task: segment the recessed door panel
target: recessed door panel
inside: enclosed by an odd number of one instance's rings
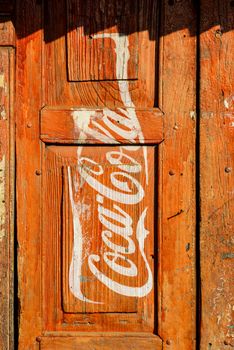
[[[78,0],[67,0],[67,23],[68,27],[67,40],[68,70],[69,81],[92,81],[137,79],[138,55],[138,25],[139,21],[138,0],[122,1],[124,0],[112,1],[108,1],[90,0],[86,1]],[[120,60],[116,67],[116,51],[122,51]],[[128,47],[130,55],[125,55],[123,51],[123,47]],[[122,37],[115,36],[116,33],[122,33]]]
[[[153,146],[49,146],[45,152],[45,176],[43,184],[44,191],[43,208],[43,227],[44,257],[43,261],[44,271],[45,308],[50,310],[53,299],[55,309],[65,314],[71,314],[67,319],[67,326],[72,326],[75,319],[84,321],[83,326],[86,330],[90,329],[88,318],[94,319],[90,314],[95,313],[96,320],[93,328],[98,327],[100,331],[108,328],[108,323],[104,326],[101,321],[105,319],[112,323],[113,316],[107,314],[115,314],[115,324],[127,331],[129,326],[128,320],[123,321],[123,313],[126,318],[130,317],[131,321],[135,320],[140,326],[132,325],[139,331],[144,329],[153,330],[155,322],[156,291],[154,283],[155,269],[155,232],[156,228],[155,215],[155,178],[157,171],[157,148]],[[50,291],[56,290],[61,297],[62,303],[57,303],[57,298],[51,298],[51,293],[46,294]]]

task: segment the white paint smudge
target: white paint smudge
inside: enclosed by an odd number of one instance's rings
[[[192,120],[196,120],[196,112],[194,111],[190,111],[190,117]]]
[[[226,109],[227,109],[231,108],[234,103],[234,94],[231,95],[224,100],[224,105]]]
[[[6,120],[6,112],[4,106],[1,106],[1,110],[0,115],[1,116],[0,119],[5,120]]]
[[[73,219],[74,241],[73,252],[72,259],[69,271],[69,286],[71,291],[75,297],[84,302],[97,304],[101,304],[100,303],[89,299],[84,296],[81,290],[82,275],[82,271],[83,247],[83,239],[82,228],[80,220],[80,204],[75,203],[73,196],[72,184],[70,167],[68,167],[68,173],[69,193],[72,209]]]

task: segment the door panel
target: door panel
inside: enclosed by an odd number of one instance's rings
[[[52,328],[48,329],[49,320],[45,325],[45,329],[53,331],[54,327],[63,330],[74,329],[78,323],[80,330],[135,330],[139,332],[145,329],[153,332],[155,324],[155,291],[153,286],[155,249],[154,237],[155,225],[155,192],[154,188],[155,178],[155,161],[158,154],[153,146],[144,147],[147,154],[147,165],[145,161],[143,147],[127,146],[96,147],[92,146],[48,146],[45,151],[43,214],[43,249],[45,312],[48,316],[58,311],[57,317],[51,318]],[[149,167],[147,180],[145,166]],[[50,292],[56,290],[56,299]]]
[[[100,0],[83,2],[82,0],[67,0],[67,27],[68,25],[67,42],[68,76],[70,81],[110,80],[137,79],[138,75],[138,24],[139,20],[138,15],[138,1],[109,1],[101,2]],[[109,36],[112,33],[128,33],[132,33],[127,37],[129,48],[129,57],[122,53],[119,64],[123,68],[116,72],[116,55],[115,50],[121,50],[121,44],[117,49]],[[126,41],[126,37],[124,34],[120,40]],[[128,64],[128,70],[123,67]],[[83,62],[85,56],[85,64]]]
[[[180,240],[173,231],[170,237],[160,229],[162,210],[167,204],[171,211],[168,221],[178,216],[177,201],[182,202],[182,192],[178,194],[176,202],[172,196],[167,203],[163,201],[164,190],[162,177],[164,164],[162,153],[164,142],[171,138],[172,130],[165,128],[165,117],[174,118],[170,113],[167,117],[157,106],[159,73],[162,69],[164,60],[159,64],[157,1],[95,1],[95,6],[91,7],[91,2],[49,0],[41,7],[39,3],[25,0],[24,5],[18,5],[17,16],[21,34],[17,43],[17,90],[19,115],[17,133],[18,182],[19,293],[21,305],[19,340],[19,349],[36,349],[39,341],[40,349],[105,348],[135,348],[158,349],[164,346],[158,334],[166,312],[166,305],[160,303],[163,297],[170,297],[161,279],[165,270],[174,272],[177,261],[158,250],[167,242],[175,246],[171,256],[178,254],[176,245]],[[171,161],[177,163],[178,153],[184,154],[187,150],[184,140],[180,139],[179,146],[175,153],[171,152]],[[193,298],[190,272],[184,282],[186,293],[185,300]],[[183,296],[177,292],[177,286],[168,280],[168,289],[173,288],[173,297],[182,300]],[[35,30],[31,35],[24,37],[24,33],[35,27],[42,27],[45,31]],[[178,306],[175,301],[175,310],[170,309],[170,315],[176,319]],[[168,258],[168,265],[160,266],[161,260]],[[192,154],[193,141],[190,137],[189,150]],[[28,330],[32,319],[36,320]]]
[[[131,0],[105,1],[97,0],[92,6],[95,10],[91,20],[89,21],[91,2],[82,2],[82,11],[87,11],[87,25],[79,21],[78,11],[81,1],[76,0],[68,1],[62,1],[50,0],[45,3],[45,11],[44,34],[45,42],[43,58],[44,63],[43,68],[43,96],[44,104],[51,107],[60,106],[75,107],[79,106],[92,108],[106,106],[113,108],[123,106],[123,97],[131,108],[132,102],[138,108],[142,109],[154,107],[155,93],[155,79],[158,71],[155,67],[158,59],[156,54],[158,49],[157,45],[158,25],[157,14],[158,0],[138,0],[138,15],[136,19],[138,29],[136,33],[134,22],[125,19],[125,11],[132,9],[136,11],[135,1]],[[120,10],[120,15],[110,16],[117,6]],[[135,52],[137,52],[137,76],[134,72],[136,65]],[[130,102],[126,92],[126,84],[131,95]],[[87,35],[90,46],[85,51]],[[82,34],[82,47],[77,41]],[[108,50],[108,59],[103,60]],[[106,14],[109,7],[110,15]],[[93,34],[95,29],[98,37]],[[101,7],[105,5],[104,13]],[[67,10],[71,15],[66,16]],[[96,28],[91,27],[94,22]],[[137,38],[133,43],[133,36]],[[81,69],[81,77],[78,76]],[[124,22],[126,26],[120,25]],[[120,92],[122,90],[122,99]]]
[[[156,234],[157,188],[157,144],[163,140],[163,114],[158,108],[154,108],[154,99],[149,96],[146,86],[154,90],[154,75],[145,75],[144,62],[151,59],[155,66],[155,39],[150,41],[148,31],[138,32],[135,26],[143,23],[144,12],[138,11],[138,2],[109,2],[104,9],[101,1],[85,4],[77,0],[64,2],[60,7],[66,4],[67,16],[63,20],[69,29],[63,46],[57,47],[58,42],[49,42],[44,44],[45,65],[50,64],[50,70],[45,69],[43,84],[45,88],[45,105],[41,112],[40,139],[48,145],[43,147],[43,193],[42,234],[43,248],[44,332],[70,331],[88,331],[143,332],[155,342],[157,291],[155,283]],[[145,2],[142,10],[154,14],[156,2]],[[54,85],[50,84],[49,73],[66,69],[66,78],[61,74],[54,75]],[[157,23],[150,21],[149,25],[155,33]],[[146,97],[143,105],[138,98],[140,94]],[[95,345],[98,340],[93,340],[90,344]],[[56,59],[59,54],[64,60]],[[145,102],[151,98],[150,105]],[[60,66],[65,59],[66,65]],[[134,346],[140,347],[141,341]],[[144,46],[140,50],[139,42]],[[52,55],[56,60],[51,62]]]

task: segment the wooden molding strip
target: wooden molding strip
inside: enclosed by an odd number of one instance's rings
[[[123,350],[127,349],[142,350],[140,349],[149,350],[162,350],[162,340],[157,336],[148,336],[142,337],[134,336],[134,338],[123,335],[119,336],[113,336],[113,333],[112,336],[101,336],[91,337],[87,336],[83,337],[42,337],[37,340],[40,342],[40,350],[48,350],[63,349],[70,350],[74,349],[85,350],[97,349],[106,350],[112,349],[113,350]]]
[[[132,108],[127,110],[119,109],[114,110],[102,109],[52,109],[44,108],[41,112],[41,127],[40,136],[42,141],[49,143],[88,143],[97,144],[132,143],[155,144],[160,143],[163,139],[163,113],[158,109],[136,110]],[[136,115],[140,125],[131,120],[127,117],[127,113],[132,116]]]

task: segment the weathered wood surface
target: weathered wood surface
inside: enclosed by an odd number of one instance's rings
[[[157,171],[154,147],[143,147],[144,136],[141,132],[146,128],[152,128],[151,118],[154,105],[155,57],[153,53],[149,65],[145,65],[144,46],[155,48],[155,41],[146,41],[139,52],[140,70],[139,81],[135,82],[119,80],[111,83],[101,82],[70,83],[67,81],[65,40],[64,36],[54,42],[45,42],[41,48],[42,36],[40,30],[24,39],[23,34],[31,26],[36,28],[40,23],[40,6],[35,3],[25,1],[23,5],[18,5],[17,11],[19,39],[17,43],[17,105],[19,112],[17,116],[17,143],[18,175],[17,179],[19,256],[18,263],[20,311],[19,349],[34,349],[36,345],[36,338],[46,331],[101,331],[111,331],[148,332],[154,340],[156,295],[153,282],[155,261],[154,228],[154,175]],[[116,281],[117,273],[113,274],[113,280],[109,283],[101,282],[104,286],[97,285],[96,290],[80,290],[78,284],[81,279],[77,258],[71,247],[75,239],[66,238],[66,234],[77,234],[76,223],[80,212],[69,213],[69,230],[61,230],[61,223],[65,224],[61,209],[61,180],[65,181],[66,177],[61,177],[63,167],[73,166],[72,174],[76,177],[75,164],[83,158],[88,150],[87,146],[76,148],[70,144],[63,148],[68,152],[63,165],[62,147],[54,147],[58,154],[57,161],[46,162],[46,155],[51,149],[40,142],[39,113],[44,105],[60,110],[62,105],[65,111],[74,107],[83,108],[84,102],[86,106],[95,109],[106,105],[116,124],[107,119],[107,125],[99,125],[103,155],[94,169],[88,165],[90,176],[83,175],[83,182],[97,173],[109,152],[103,147],[107,143],[104,137],[113,132],[115,140],[121,137],[132,144],[129,149],[125,146],[119,146],[117,159],[109,154],[110,161],[116,168],[115,172],[109,173],[109,182],[104,179],[102,185],[96,189],[98,200],[107,202],[107,210],[113,200],[116,202],[115,215],[108,223],[117,231],[117,222],[123,220],[123,228],[119,227],[119,238],[126,230],[124,225],[130,225],[128,231],[130,250],[134,249],[132,261],[128,259],[124,262],[120,254],[120,243],[118,239],[109,243],[118,247],[113,250],[113,260],[106,255],[106,259],[113,270],[119,271],[122,283]],[[64,2],[56,3],[49,8],[54,14],[48,24],[53,26],[49,30],[59,31],[61,25],[66,26],[64,15]],[[115,303],[109,306],[89,305],[88,296]],[[88,156],[91,165],[96,163],[95,159],[102,154],[100,149],[93,147]],[[72,281],[68,282],[68,273],[72,268],[71,254],[75,257],[74,280],[75,289],[72,289]],[[123,67],[118,65],[122,51],[116,50],[116,64],[115,75]],[[77,115],[78,123],[86,124],[87,108],[85,113]],[[138,120],[138,111],[143,108],[149,120]],[[116,33],[113,40],[116,49],[123,34]],[[88,193],[95,193],[86,185],[82,198],[87,199]],[[73,185],[74,201],[78,201],[76,184]],[[126,58],[129,53],[129,45],[122,45]],[[86,233],[94,239],[95,235],[87,222],[89,229]],[[102,219],[93,218],[99,228]],[[118,309],[118,301],[121,297],[123,305]],[[106,223],[111,212],[109,207],[110,213],[106,212]],[[140,122],[148,122],[142,129]],[[68,162],[69,157],[73,159],[73,165]],[[69,203],[63,198],[66,209]],[[101,275],[97,273],[95,278],[96,282]],[[91,125],[91,135],[96,131]],[[61,22],[55,17],[61,14]],[[64,118],[67,113],[62,113],[59,117]],[[134,241],[130,242],[130,235],[133,235]],[[40,163],[41,156],[43,161],[42,170]],[[117,209],[118,200],[122,207]],[[97,205],[94,195],[93,205]],[[61,238],[64,243],[61,250]],[[64,284],[62,291],[61,277]],[[42,63],[39,59],[43,53]],[[67,193],[64,186],[63,195]],[[41,285],[41,275],[44,281]],[[71,295],[72,290],[76,300]],[[124,276],[131,277],[130,281]],[[95,311],[90,315],[89,310]],[[86,137],[86,130],[82,130]],[[30,325],[33,317],[34,323]],[[119,294],[114,296],[112,292]]]
[[[201,116],[200,133],[200,173],[201,188],[200,192],[201,204],[200,212],[201,216],[201,235],[200,240],[201,262],[201,349],[219,350],[231,350],[234,346],[234,310],[233,306],[234,300],[234,254],[233,250],[234,214],[234,35],[233,31],[234,17],[232,1],[209,1],[203,0],[201,1],[200,74],[201,78],[200,87]],[[207,23],[219,23],[206,31]]]
[[[14,209],[14,125],[13,118],[14,66],[14,52],[12,49],[0,47],[0,349],[9,350],[13,349],[13,265],[14,215],[13,211]]]
[[[38,345],[36,341],[36,337],[41,334],[41,287],[40,215],[38,215],[40,211],[41,178],[40,173],[41,168],[39,130],[39,114],[38,112],[41,107],[41,52],[42,32],[37,30],[41,25],[41,5],[35,0],[26,0],[17,2],[17,15],[16,30],[18,34],[18,39],[16,45],[16,149],[17,166],[16,169],[17,174],[16,185],[17,207],[17,227],[18,249],[18,272],[19,324],[19,350],[26,350],[38,349]],[[23,37],[25,33],[32,32],[31,36]]]
[[[43,230],[43,256],[47,257],[43,262],[46,279],[44,283],[46,329],[54,330],[54,321],[57,329],[64,329],[63,323],[66,322],[66,330],[74,330],[74,322],[79,325],[79,331],[87,330],[87,325],[91,331],[97,330],[116,331],[154,331],[154,295],[156,291],[151,290],[144,299],[134,295],[138,287],[138,295],[142,294],[149,275],[140,249],[137,242],[137,223],[139,219],[139,214],[148,208],[145,225],[149,231],[149,236],[145,242],[145,253],[151,270],[154,270],[154,192],[154,171],[155,147],[147,147],[148,155],[148,160],[151,165],[149,172],[149,183],[146,187],[143,153],[141,147],[137,152],[131,145],[120,155],[120,146],[115,146],[98,148],[90,147],[51,146],[47,148],[45,171],[46,175],[43,187],[51,191],[44,191]],[[119,180],[125,176],[126,185],[131,189],[141,183],[146,192],[143,199],[134,202],[133,194],[126,193],[120,198],[119,193],[113,194],[113,198],[104,198],[101,189],[102,183],[113,192],[113,187],[110,180],[112,175],[117,175],[118,170]],[[74,245],[77,246],[78,228],[75,221],[78,213],[83,239],[80,255],[81,263],[80,296],[78,292],[77,275],[71,274],[75,269],[71,267]],[[103,284],[90,267],[90,257],[95,255],[101,258],[97,266],[101,273],[109,278],[108,284]],[[103,174],[93,175],[99,185],[93,187],[84,179],[98,170],[103,170]],[[115,265],[105,263],[112,254],[116,254]],[[59,303],[62,298],[63,312],[69,312],[71,317],[62,314]],[[137,269],[137,275],[129,274],[134,264]],[[61,246],[57,236],[61,226],[62,241]],[[82,294],[99,304],[81,299]],[[118,293],[114,292],[118,282],[122,288]],[[123,294],[127,286],[131,299]],[[126,229],[130,236],[123,235]],[[114,231],[108,235],[108,228]],[[132,183],[133,176],[138,182]],[[60,277],[62,272],[62,291]],[[115,214],[115,219],[111,218],[111,214]],[[124,214],[128,219],[128,223],[124,219]],[[60,202],[62,201],[62,216]],[[62,271],[59,270],[62,262]],[[84,171],[88,172],[82,177]]]
[[[160,85],[159,106],[165,114],[164,127],[165,133],[159,157],[160,171],[160,179],[159,200],[161,204],[158,213],[160,230],[158,247],[159,251],[158,261],[159,265],[158,287],[159,293],[159,316],[158,320],[159,334],[163,340],[164,349],[183,350],[195,349],[196,339],[196,296],[195,247],[195,228],[196,224],[195,205],[195,135],[196,129],[195,125],[196,95],[196,37],[189,35],[196,29],[196,12],[190,1],[163,1],[163,6],[161,14],[162,20],[160,54],[162,65],[160,69]],[[177,31],[179,23],[183,23],[183,29]],[[171,35],[165,35],[170,31]]]
[[[15,34],[14,25],[12,21],[9,17],[0,17],[0,46],[15,46]]]
[[[141,349],[150,350],[162,350],[162,342],[160,338],[156,336],[152,337],[147,337],[143,335],[140,338],[137,332],[133,338],[132,335],[118,336],[116,333],[109,336],[100,336],[92,337],[88,336],[64,338],[62,337],[42,337],[40,344],[40,350],[58,350],[56,349],[71,350],[75,349],[84,350],[91,350],[95,349],[110,350],[110,349],[117,350],[143,350]]]
[[[51,0],[47,7],[47,17],[50,19],[45,22],[45,36],[46,42],[44,54],[44,99],[45,104],[49,106],[61,106],[70,108],[80,106],[93,108],[107,106],[110,108],[122,107],[123,103],[121,99],[118,83],[117,81],[101,81],[69,82],[67,72],[67,43],[65,34],[67,25],[66,10],[66,1]],[[155,65],[157,65],[156,49],[157,41],[157,16],[156,9],[157,1],[151,0],[139,0],[139,8],[145,9],[145,12],[140,12],[139,25],[142,30],[138,34],[138,80],[128,80],[129,89],[133,103],[136,102],[136,107],[145,109],[154,107],[155,91],[155,77],[156,79]],[[52,33],[56,33],[57,40],[51,41]],[[112,47],[113,52],[116,46],[113,40]],[[129,32],[123,32],[127,39]],[[97,64],[97,57],[93,64]],[[73,62],[69,61],[69,66]],[[117,71],[115,67],[115,75]]]
[[[74,81],[85,81],[96,80],[137,79],[138,75],[138,24],[139,20],[138,1],[134,0],[127,1],[123,0],[110,0],[105,2],[97,0],[89,0],[85,2],[81,0],[67,0],[67,26],[68,30],[67,37],[68,67],[69,80]],[[130,57],[122,55],[120,64],[122,68],[117,76],[116,71],[116,58],[115,49],[113,41],[108,34],[117,32],[124,33],[131,32],[127,39],[125,35],[121,36],[124,43],[129,46]],[[128,65],[128,70],[123,68]]]
[[[41,138],[44,142],[53,143],[85,143],[100,144],[104,142],[112,144],[115,143],[131,143],[129,136],[131,132],[131,126],[127,127],[124,133],[118,134],[118,130],[121,130],[121,124],[124,120],[124,114],[116,110],[111,111],[111,114],[108,114],[108,109],[88,109],[88,108],[65,110],[67,109],[48,109],[44,108],[41,112]],[[163,139],[163,114],[159,109],[153,108],[155,109],[136,110],[137,115],[142,131],[142,136],[139,142],[143,144],[153,144],[160,143]],[[100,135],[104,127],[109,131],[109,135]],[[135,127],[135,132],[138,133],[137,127]]]
[[[150,337],[144,348],[154,349],[154,334],[161,336],[166,349],[172,345],[177,350],[194,348],[195,333],[195,274],[194,270],[195,198],[195,120],[195,38],[190,37],[188,30],[179,31],[163,38],[160,48],[160,68],[157,54],[158,50],[156,1],[138,1],[148,9],[139,13],[138,80],[132,80],[128,74],[134,64],[131,60],[121,61],[122,57],[131,57],[131,45],[126,45],[132,31],[109,33],[110,37],[102,40],[112,40],[111,55],[115,58],[114,81],[68,81],[69,69],[73,63],[67,55],[67,42],[65,33],[67,28],[66,1],[52,0],[46,3],[44,41],[38,28],[41,24],[39,1],[26,0],[17,7],[18,30],[17,55],[17,191],[19,259],[18,263],[20,311],[19,349],[36,349],[36,341],[41,341],[42,348],[65,347],[70,338],[70,347],[85,344],[86,336],[77,337],[74,332],[108,332],[112,331],[131,332],[135,337],[134,348],[144,347],[136,332],[142,331]],[[68,144],[50,146],[40,141],[40,111],[43,129],[43,111],[49,111],[49,118],[50,140],[59,143],[65,135],[78,136],[73,130],[67,111],[77,112],[73,115],[74,128],[81,128],[83,144],[77,147],[68,139]],[[161,35],[181,13],[189,26],[194,26],[194,13],[190,6],[177,2],[173,8],[165,3]],[[154,118],[161,123],[153,125],[152,120],[157,99],[168,117]],[[99,124],[96,120],[89,123],[93,110],[109,111]],[[144,145],[154,132],[153,127],[158,127],[155,146]],[[82,203],[92,205],[90,222],[82,211]],[[132,145],[107,145],[112,137],[114,141],[123,140]],[[89,135],[101,142],[100,146],[88,146]],[[48,332],[59,332],[57,339],[39,337]],[[101,339],[91,345],[103,349]],[[123,68],[126,79],[117,79]],[[49,40],[55,31],[57,40]],[[128,244],[126,251],[123,242],[123,237]],[[64,135],[57,136],[65,126]],[[91,283],[95,284],[94,289],[87,287]],[[110,256],[107,247],[114,250]],[[24,33],[34,33],[24,38]],[[101,299],[106,305],[97,304]],[[132,342],[126,338],[126,346]],[[161,154],[158,163],[158,148]],[[86,53],[82,59],[85,65]],[[158,97],[158,83],[161,93]],[[146,115],[141,116],[142,109]],[[81,235],[82,227],[85,237]],[[52,119],[54,113],[54,129]]]

